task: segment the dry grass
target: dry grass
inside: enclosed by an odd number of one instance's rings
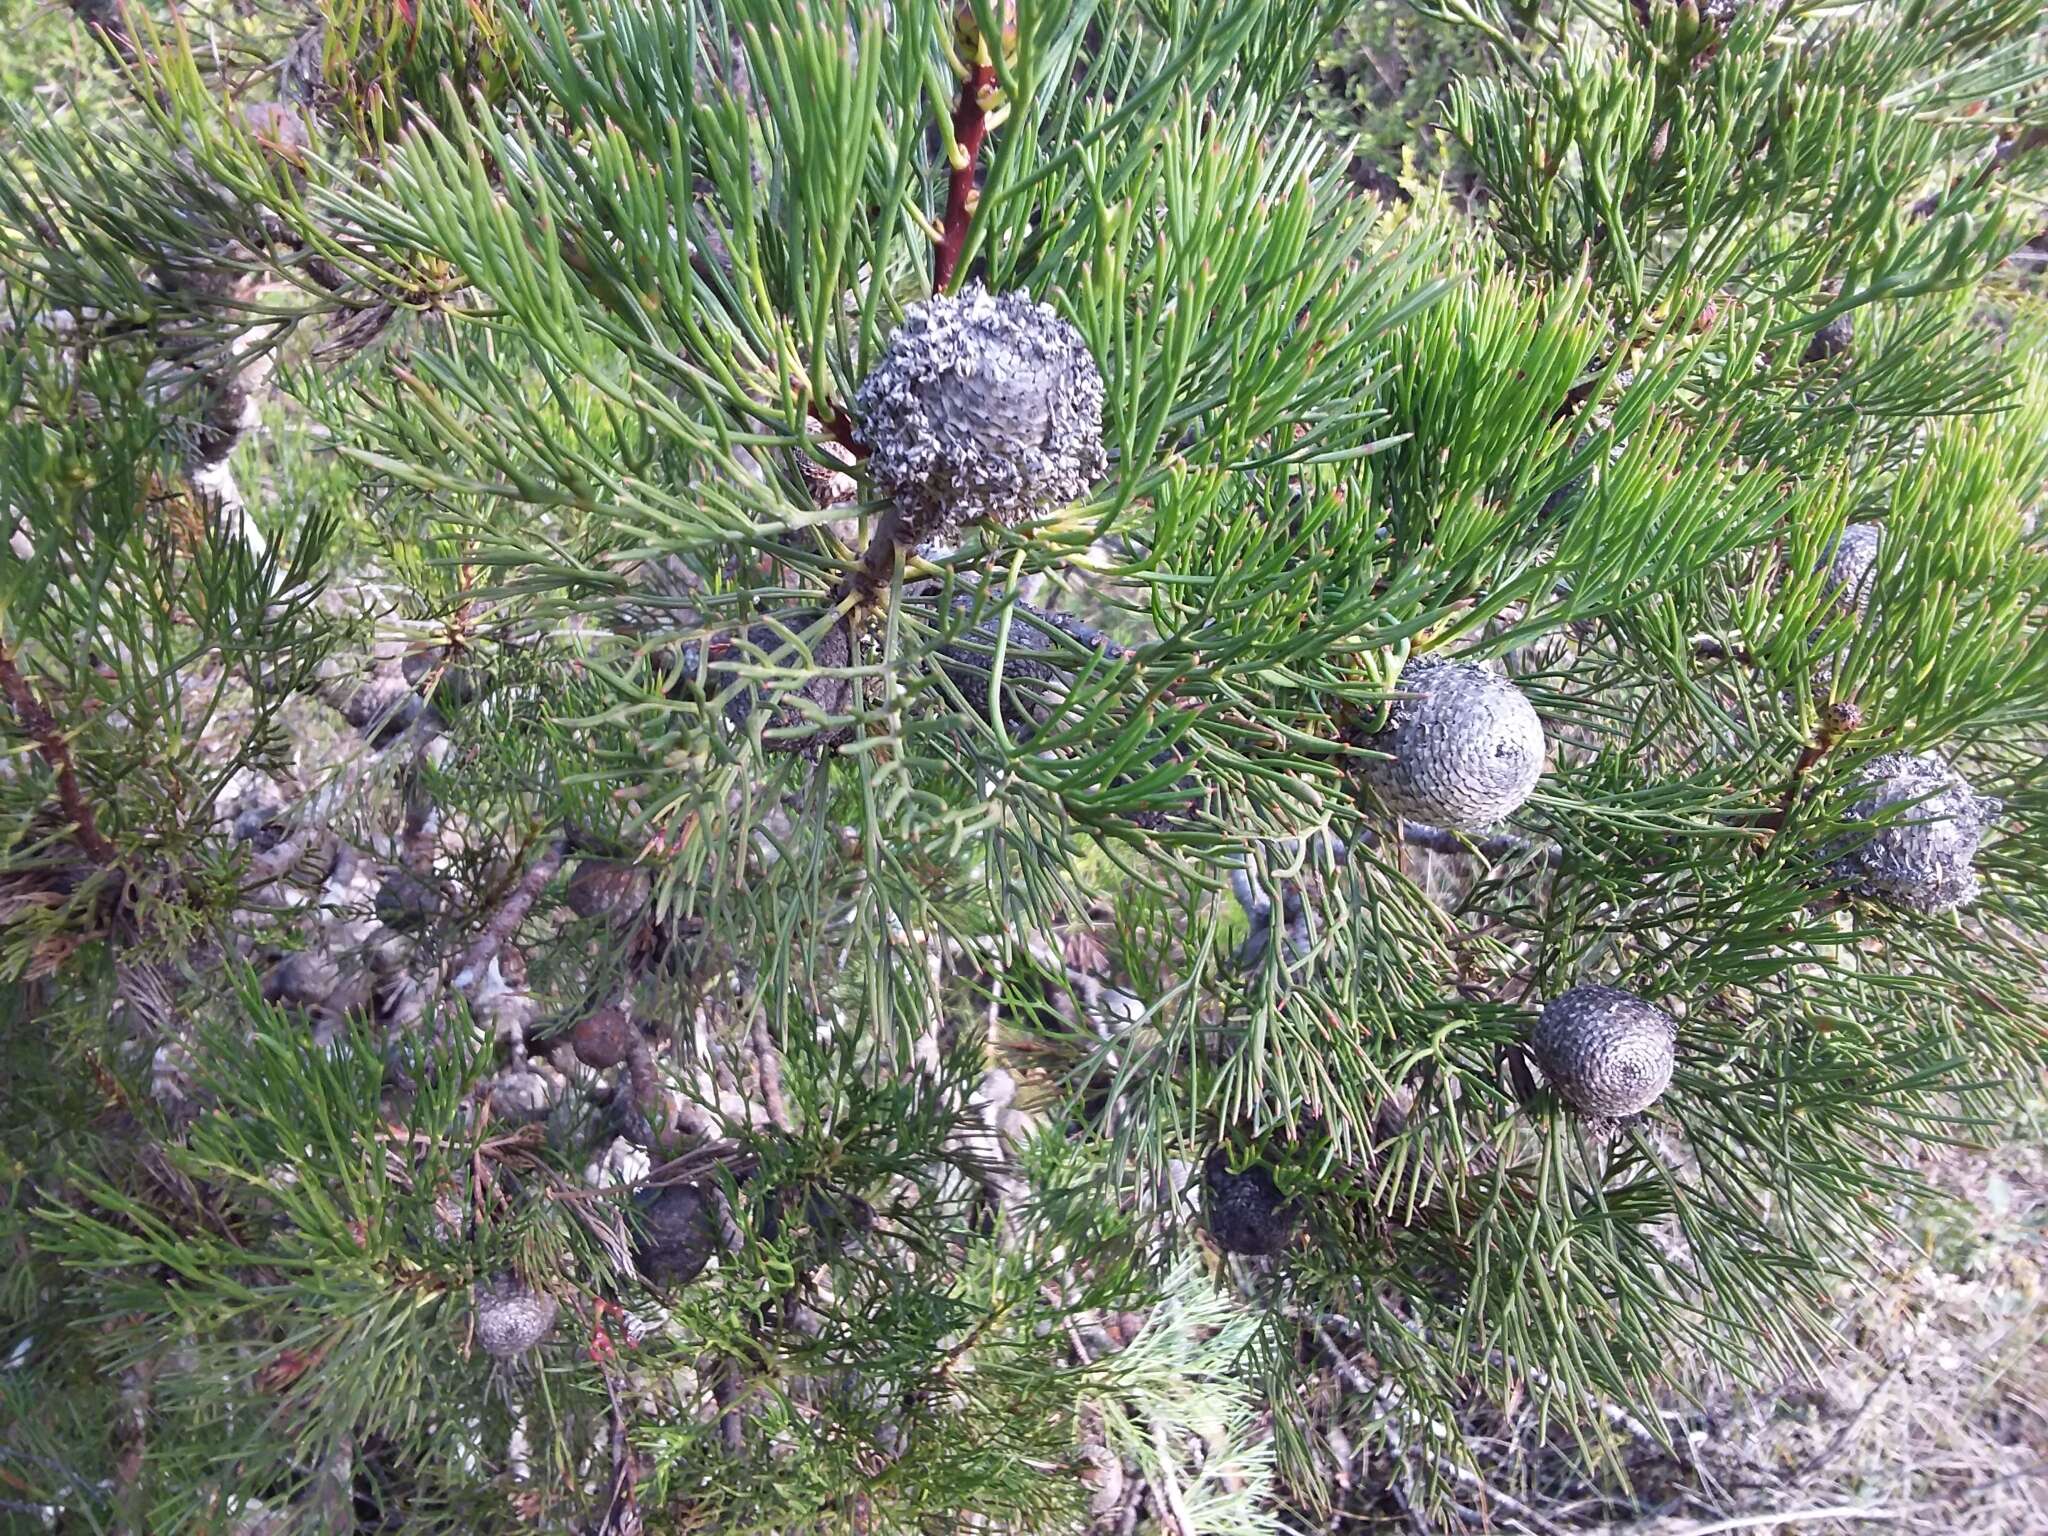
[[[1707,1381],[1673,1395],[1654,1430],[1617,1405],[1588,1432],[1607,1436],[1603,1456],[1590,1458],[1577,1439],[1524,1403],[1474,1408],[1463,1422],[1465,1466],[1412,1447],[1407,1466],[1396,1469],[1381,1450],[1360,1455],[1337,1477],[1334,1531],[1386,1533],[1521,1532],[1544,1536],[1731,1536],[1743,1532],[1844,1536],[1907,1532],[1939,1536],[2048,1536],[2048,1092],[1994,1149],[1928,1149],[1916,1159],[1920,1176],[1942,1195],[1909,1213],[1880,1270],[1837,1297],[1838,1346],[1822,1366],[1745,1390]],[[1452,1508],[1429,1518],[1421,1487],[1433,1465]]]
[[[1771,1391],[1710,1397],[1711,1417],[1692,1442],[1700,1474],[1675,1480],[1687,1507],[1608,1526],[1628,1536],[1703,1536],[1718,1531],[1771,1530],[1810,1536],[1882,1530],[1977,1536],[2041,1536],[2048,1531],[2048,1157],[2039,1116],[1991,1154],[1946,1149],[1920,1158],[1922,1174],[1951,1198],[1914,1219],[1889,1271],[1841,1302],[1842,1355],[1823,1373],[1779,1383]]]

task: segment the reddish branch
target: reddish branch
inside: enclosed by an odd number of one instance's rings
[[[975,173],[980,150],[988,129],[987,113],[997,91],[996,72],[992,64],[978,64],[964,84],[952,117],[953,139],[961,151],[950,178],[947,209],[935,260],[934,288],[942,292],[950,285],[963,252],[969,225],[979,199]]]
[[[866,457],[868,449],[856,439],[853,420],[843,408],[835,408],[829,418],[819,415],[819,419],[832,439],[858,458]]]
[[[52,714],[22,675],[11,652],[0,645],[0,685],[22,727],[35,742],[42,756],[54,771],[59,799],[79,847],[95,862],[110,866],[118,862],[118,850],[98,829],[94,813],[82,791],[68,745]]]
[[[845,576],[834,590],[831,601],[836,605],[850,595],[857,594],[861,606],[868,606],[893,579],[897,546],[903,542],[901,511],[892,504],[883,510],[859,565]]]
[[[1804,747],[1794,765],[1779,805],[1763,824],[1766,837],[1773,837],[1782,830],[1797,800],[1803,781],[1817,764],[1863,723],[1862,711],[1854,703],[1838,702],[1828,707],[1815,739]]]

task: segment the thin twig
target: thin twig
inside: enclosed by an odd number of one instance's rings
[[[783,1135],[792,1135],[794,1129],[786,1106],[777,1051],[769,1036],[765,1015],[757,1012],[750,1033],[750,1041],[757,1065],[758,1078],[764,1105],[770,1124]]]
[[[1791,771],[1779,805],[1763,824],[1766,841],[1782,830],[1797,800],[1803,781],[1817,764],[1863,723],[1862,711],[1854,704],[1843,702],[1829,706],[1814,740],[1803,748]]]
[[[564,840],[556,838],[550,840],[459,960],[453,979],[456,987],[467,993],[478,985],[486,968],[517,930],[549,881],[559,869],[566,852]]]
[[[1765,1529],[1806,1521],[1896,1519],[1909,1512],[1906,1508],[1884,1505],[1844,1505],[1840,1506],[1818,1507],[1735,1517],[1688,1528],[1673,1536],[1721,1536],[1728,1532]]]
[[[935,256],[934,289],[943,292],[951,283],[963,252],[971,220],[980,198],[976,182],[976,165],[988,127],[988,111],[997,90],[996,71],[991,63],[977,63],[963,85],[952,118],[953,138],[960,155],[953,163],[949,184],[947,210]]]
[[[72,827],[73,838],[86,855],[101,865],[112,866],[120,860],[118,850],[98,829],[95,815],[80,786],[69,747],[54,717],[17,667],[14,653],[0,644],[0,690],[4,690],[15,715],[54,772],[59,800]]]

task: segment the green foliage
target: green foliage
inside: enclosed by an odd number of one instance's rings
[[[2039,26],[2018,0],[1941,0],[1837,16],[1752,5],[1724,31],[1689,8],[1464,6],[1446,121],[1484,190],[1484,222],[1361,202],[1335,145],[1293,103],[1343,17],[1245,0],[823,7],[763,0],[329,6],[317,69],[296,18],[254,18],[220,34],[284,70],[277,100],[207,30],[141,18],[116,108],[11,108],[0,234],[7,297],[0,654],[9,669],[0,1046],[25,1087],[6,1125],[9,1403],[52,1406],[0,1440],[5,1486],[92,1523],[217,1530],[262,1508],[431,1529],[926,1530],[1082,1529],[1111,1466],[1209,1532],[1277,1528],[1281,1504],[1317,1511],[1327,1431],[1394,1458],[1450,1437],[1468,1395],[1533,1394],[1564,1423],[1653,1395],[1683,1366],[1756,1374],[1817,1345],[1816,1292],[1859,1264],[1912,1190],[1903,1143],[1972,1133],[2041,1057],[2048,377],[1977,315],[2039,189]],[[1078,329],[1102,375],[1108,473],[1073,507],[910,549],[864,469],[855,391],[914,304],[974,280],[1043,300]],[[1463,839],[1388,816],[1365,771],[1413,657],[1495,661],[1543,717],[1549,770],[1508,831]],[[1895,749],[1939,751],[2005,807],[1978,859],[1978,906],[1929,918],[1847,897],[1833,872],[1861,764]],[[1681,1021],[1674,1084],[1638,1121],[1583,1122],[1531,1079],[1522,1041],[1544,1000],[1590,979],[1627,986]],[[1277,1259],[1218,1256],[1198,1236],[1202,1159],[1217,1146],[1269,1169],[1296,1225]],[[562,1302],[552,1334],[514,1361],[475,1348],[473,1286],[510,1275]],[[647,1274],[648,1199],[693,1190],[712,1262],[686,1283]],[[1846,526],[1883,524],[1860,607],[1828,575]],[[246,437],[241,390],[273,364],[288,404]],[[219,808],[253,776],[290,774],[250,831]]]
[[[1485,40],[1473,32],[1437,18],[1403,0],[1373,0],[1353,8],[1316,64],[1317,113],[1353,149],[1352,175],[1380,197],[1410,194],[1431,183],[1462,180],[1470,174],[1457,160],[1442,129],[1442,111],[1449,88],[1458,76],[1485,72],[1489,66]]]

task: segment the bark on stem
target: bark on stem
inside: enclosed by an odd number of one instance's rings
[[[1803,748],[1791,771],[1779,805],[1762,823],[1766,842],[1782,831],[1796,803],[1804,780],[1817,764],[1863,723],[1861,711],[1853,704],[1844,702],[1833,705],[1823,719],[1817,737]]]
[[[455,987],[467,993],[481,981],[485,969],[504,947],[537,900],[541,892],[559,869],[566,853],[565,844],[558,838],[551,841],[528,868],[476,939],[461,957],[453,978]]]
[[[855,595],[862,607],[868,606],[893,577],[896,550],[901,537],[903,519],[899,509],[892,504],[882,510],[859,566],[845,577],[834,591],[831,601],[836,605]]]
[[[976,178],[977,160],[988,129],[988,105],[997,90],[996,72],[992,64],[978,64],[963,85],[952,119],[953,138],[962,156],[952,168],[945,219],[935,258],[934,291],[945,291],[952,282],[963,251],[971,220],[979,199]]]
[[[118,849],[98,830],[96,817],[81,788],[69,747],[53,716],[20,671],[13,652],[0,645],[0,684],[16,717],[55,774],[57,792],[64,813],[73,826],[73,838],[89,858],[106,867],[119,863]]]

